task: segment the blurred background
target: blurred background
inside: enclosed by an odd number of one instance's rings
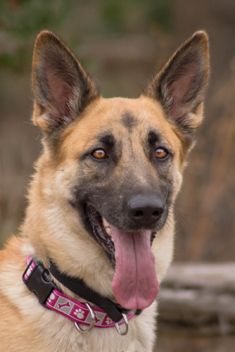
[[[191,35],[197,29],[207,29],[210,38],[212,71],[206,106],[206,119],[198,134],[197,144],[190,156],[190,166],[185,173],[184,185],[176,206],[177,230],[175,258],[176,262],[230,262],[235,260],[235,66],[235,0],[199,0],[195,1],[181,0],[127,0],[123,1],[109,0],[86,1],[64,0],[0,0],[0,182],[0,242],[1,246],[11,233],[15,233],[24,215],[26,200],[25,196],[34,162],[41,150],[39,131],[31,125],[32,97],[30,83],[31,57],[34,39],[37,32],[46,28],[54,31],[63,38],[75,52],[96,81],[106,97],[123,95],[136,98],[156,70],[168,58],[181,42]],[[197,337],[194,345],[191,341],[189,351],[232,351],[234,347],[234,340],[229,338],[220,345],[216,338],[207,340],[207,344]],[[182,351],[184,338],[178,340],[170,351]],[[161,350],[168,350],[167,339],[159,340]]]

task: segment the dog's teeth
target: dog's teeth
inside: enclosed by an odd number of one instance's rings
[[[103,226],[106,232],[110,237],[111,235],[111,226],[110,225],[105,218],[102,218],[103,222]]]
[[[107,227],[106,225],[105,230],[108,235],[111,235],[111,228],[108,226]]]
[[[105,227],[110,227],[110,226],[106,219],[104,218],[102,218],[104,227],[107,228]]]

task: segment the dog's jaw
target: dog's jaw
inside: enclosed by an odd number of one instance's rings
[[[110,223],[96,211],[93,206],[86,206],[86,221],[89,233],[104,250],[107,254],[114,268],[114,275],[112,281],[112,287],[115,298],[120,305],[127,309],[144,309],[150,305],[156,297],[159,289],[157,277],[154,265],[154,258],[151,250],[151,246],[154,233],[152,230],[127,231],[119,229]]]

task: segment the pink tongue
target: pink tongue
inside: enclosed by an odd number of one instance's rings
[[[143,309],[149,306],[156,297],[159,290],[154,264],[154,258],[151,252],[151,248],[150,241],[151,231],[143,231],[136,233],[126,233],[112,226],[111,227],[111,235],[115,245],[115,260],[116,258],[115,272],[112,283],[112,287],[115,297],[119,304],[125,308],[134,310],[139,309]]]

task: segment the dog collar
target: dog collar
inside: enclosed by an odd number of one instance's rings
[[[69,277],[59,271],[55,264],[51,263],[50,270],[46,269],[42,263],[33,257],[29,257],[27,260],[27,266],[25,271],[23,274],[23,281],[30,291],[32,291],[44,307],[57,313],[65,317],[74,322],[76,328],[81,332],[87,332],[94,327],[99,328],[113,328],[115,327],[120,335],[125,335],[128,331],[128,321],[135,316],[135,313],[131,311],[127,311],[110,300],[102,296],[88,287],[82,280]],[[50,273],[65,286],[78,295],[92,303],[77,301],[79,300],[73,298],[59,290],[52,278]]]

